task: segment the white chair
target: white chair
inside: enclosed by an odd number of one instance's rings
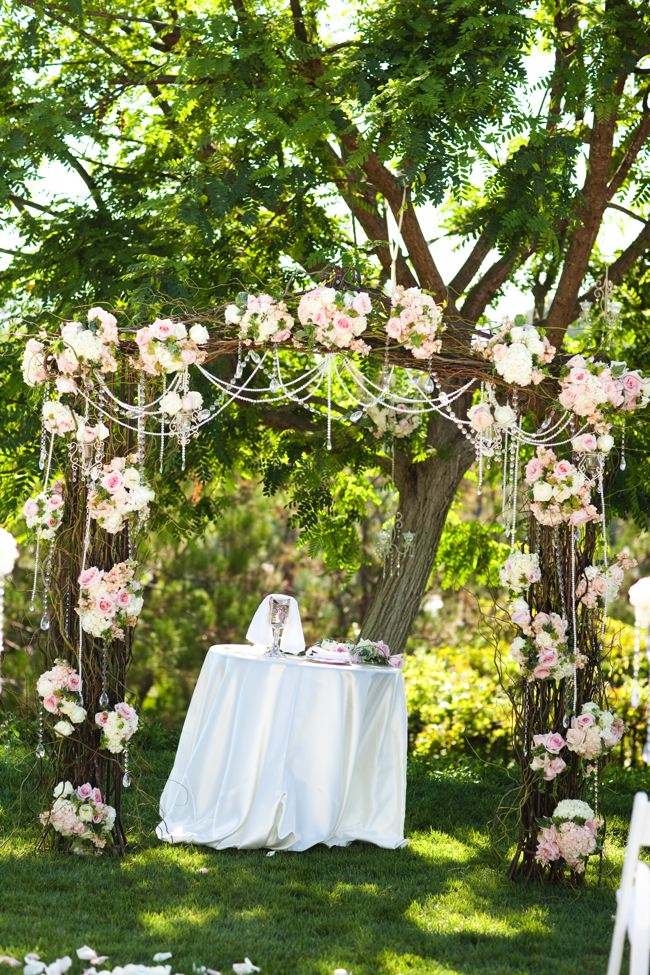
[[[630,975],[647,975],[650,971],[650,867],[638,859],[641,847],[650,846],[650,801],[645,793],[637,793],[634,801],[620,887],[618,893],[618,904],[608,966],[607,975],[619,975],[622,961],[626,932],[630,943]]]

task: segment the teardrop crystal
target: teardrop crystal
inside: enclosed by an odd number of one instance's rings
[[[42,743],[39,743],[36,748],[35,751],[36,757],[40,759],[44,757],[45,755],[45,749]]]
[[[564,728],[568,728],[569,724],[569,716],[565,714],[563,718],[563,726]]]
[[[278,379],[273,378],[270,383],[270,391],[275,392],[279,389],[279,384],[277,380]]]
[[[621,471],[625,471],[626,467],[626,461],[624,457],[623,457],[620,462],[619,466]]]
[[[249,354],[250,359],[256,364],[259,364],[260,360],[260,357],[258,353],[252,350]]]
[[[359,421],[362,417],[363,416],[363,412],[359,410],[354,412],[350,415],[350,422],[355,423]]]
[[[122,784],[125,789],[130,787],[131,783],[131,779],[129,774],[128,771],[125,771],[122,780]]]
[[[435,384],[432,378],[428,377],[424,385],[424,390],[427,394],[431,394],[435,388]]]
[[[104,689],[101,694],[99,698],[99,704],[101,708],[106,708],[109,703],[109,698],[107,693]]]
[[[204,422],[209,419],[211,414],[209,409],[205,409],[199,413],[197,418],[199,422]]]
[[[47,612],[44,612],[40,620],[40,629],[43,631],[48,631],[50,627],[50,620]]]

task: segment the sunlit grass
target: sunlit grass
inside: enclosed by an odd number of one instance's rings
[[[3,909],[0,915],[0,952],[19,956],[35,948],[49,959],[87,943],[110,955],[113,964],[149,960],[155,951],[173,950],[175,970],[189,973],[194,962],[226,971],[246,954],[262,967],[263,975],[330,975],[337,966],[361,975],[575,975],[575,971],[603,972],[611,933],[611,918],[631,798],[627,790],[618,796],[611,788],[604,798],[610,818],[610,836],[602,883],[593,867],[586,887],[577,890],[514,885],[505,878],[505,851],[493,848],[490,827],[501,795],[509,789],[504,777],[475,768],[445,772],[414,768],[410,776],[408,832],[410,843],[404,850],[386,851],[358,843],[348,848],[266,856],[265,851],[223,852],[157,843],[153,830],[157,819],[156,800],[172,761],[172,754],[161,751],[130,800],[131,847],[125,859],[102,858],[84,859],[34,852],[35,830],[27,825],[36,793],[23,805],[23,823],[16,829],[18,811],[13,798],[24,771],[15,759],[0,767],[0,820],[4,834],[0,855]]]

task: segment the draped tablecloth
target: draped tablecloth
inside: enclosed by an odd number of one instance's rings
[[[161,798],[158,837],[165,841],[203,844],[218,849],[233,847],[303,851],[319,843],[341,847],[357,839],[391,849],[403,846],[406,781],[406,707],[402,672],[391,668],[360,665],[338,666],[298,659],[265,657],[262,648],[223,645],[212,647],[207,653],[182,731],[175,762]]]

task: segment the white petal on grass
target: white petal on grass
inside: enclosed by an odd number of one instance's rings
[[[260,968],[254,965],[248,957],[246,957],[243,963],[234,963],[232,968],[235,975],[253,975],[253,973],[260,972]]]
[[[172,957],[172,952],[158,952],[153,955],[153,962],[163,962],[167,960]]]
[[[11,956],[5,955],[0,955],[0,965],[3,965],[13,967],[21,966],[21,962],[17,959]]]

